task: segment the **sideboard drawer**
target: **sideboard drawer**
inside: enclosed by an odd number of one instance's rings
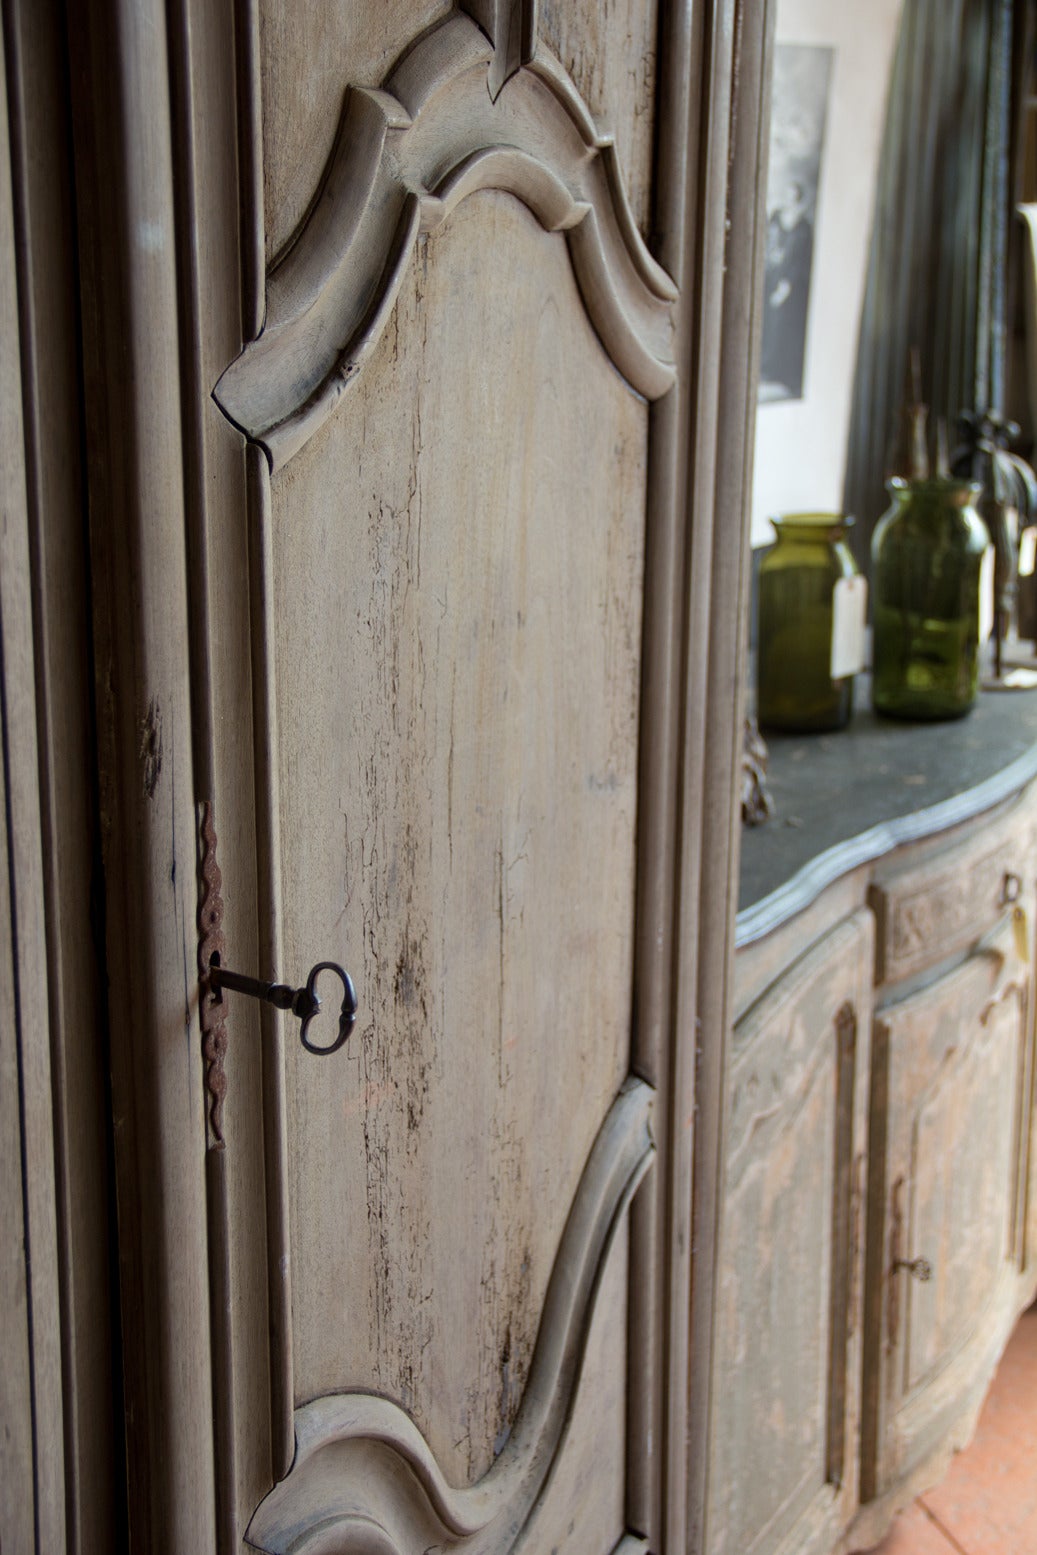
[[[869,890],[869,901],[876,918],[876,982],[895,982],[964,949],[991,929],[1014,891],[1021,888],[1023,846],[1010,816],[1002,823],[949,847],[946,851],[885,874],[879,872]]]

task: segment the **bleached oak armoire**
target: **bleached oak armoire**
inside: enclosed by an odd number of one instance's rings
[[[4,1550],[269,1551],[673,1552],[697,1547],[704,1499],[718,1159],[731,931],[743,565],[767,6],[743,0],[425,4],[176,0],[4,5],[3,313],[4,355],[3,705],[11,1023],[4,1051],[5,1254],[15,1339],[5,1347]],[[357,985],[356,1029],[334,1056],[307,1051],[292,1014],[212,985],[214,957],[224,969],[299,986],[319,961],[340,962]]]
[[[869,1541],[966,1432],[1013,1316],[1035,1285],[1032,943],[1034,900],[1032,766],[932,829],[862,855],[733,953],[752,390],[769,20],[764,1],[269,5],[265,0],[10,0],[2,6],[0,690],[5,1021],[0,1029],[1,1531],[4,1551],[205,1555],[245,1549],[313,1555],[825,1555]],[[319,962],[339,962],[357,986],[356,1026],[335,1054],[308,1051],[292,1012],[214,985],[219,968],[297,988]],[[326,973],[313,1044],[334,1041],[334,986]]]

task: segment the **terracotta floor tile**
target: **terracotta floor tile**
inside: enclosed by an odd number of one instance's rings
[[[898,1516],[885,1540],[873,1551],[871,1555],[960,1555],[960,1551],[955,1546],[934,1523],[921,1507],[915,1504]]]
[[[872,1555],[1037,1555],[1037,1306],[1022,1316],[1007,1347],[982,1412],[972,1444],[954,1459],[944,1481],[898,1518],[886,1539]]]
[[[954,1459],[944,1482],[920,1499],[969,1555],[1037,1555],[1037,1309],[1023,1315],[1001,1362],[982,1412],[973,1443]]]

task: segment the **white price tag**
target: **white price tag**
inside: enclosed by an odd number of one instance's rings
[[[832,681],[858,674],[865,666],[865,623],[867,600],[867,583],[863,577],[855,576],[841,579],[834,585],[832,618],[833,622],[830,667]]]
[[[994,600],[993,596],[994,578],[994,548],[992,544],[987,547],[982,560],[979,585],[979,621],[978,640],[980,645],[986,644],[991,635],[994,624]]]
[[[1021,532],[1019,544],[1019,550],[1018,573],[1019,577],[1030,577],[1034,572],[1037,561],[1037,528],[1029,527]]]

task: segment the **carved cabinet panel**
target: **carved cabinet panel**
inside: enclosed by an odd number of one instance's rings
[[[707,1547],[711,1555],[768,1555],[776,1551],[828,1552],[856,1508],[867,1086],[874,937],[871,914],[864,908],[833,930],[787,971],[735,1026],[727,1130],[725,1204],[714,1388],[714,1437]]]
[[[988,930],[1003,905],[1006,875],[1018,867],[1027,840],[1022,819],[1015,808],[999,820],[980,827],[952,845],[941,848],[936,857],[926,856],[912,863],[896,862],[878,871],[868,896],[877,920],[876,980],[889,984],[924,970],[946,956],[963,950]]]
[[[633,1057],[637,847],[644,824],[638,783],[651,404],[673,389],[676,285],[645,244],[654,117],[654,62],[630,84],[623,50],[653,50],[655,5],[632,0],[623,27],[548,8],[476,1],[463,8],[387,6],[308,6],[295,37],[274,6],[259,5],[256,144],[263,148],[248,246],[265,257],[256,329],[215,373],[207,415],[239,437],[248,468],[247,527],[214,517],[211,542],[224,557],[237,544],[253,601],[248,624],[256,717],[254,762],[224,776],[223,814],[254,783],[260,954],[293,978],[323,956],[349,967],[361,1000],[355,1033],[334,1060],[314,1060],[274,1011],[264,1011],[259,1091],[241,1091],[239,1036],[251,1013],[234,1004],[217,1149],[249,1151],[260,1111],[266,1131],[260,1218],[233,1177],[228,1182],[228,1277],[258,1331],[268,1289],[271,1415],[228,1408],[222,1429],[226,1493],[256,1550],[494,1552],[523,1549],[607,1555],[631,1533],[629,1483],[651,1480],[650,1444],[632,1438],[628,1359],[641,1343],[626,1296],[652,1310],[654,1269],[630,1272],[630,1204],[655,1165],[655,1094]],[[214,658],[214,723],[233,701],[226,668]],[[300,38],[323,51],[320,73],[303,69]],[[238,1322],[224,1341],[239,1354],[248,1323]]]
[[[962,964],[921,990],[879,1009],[873,1046],[868,1276],[862,1486],[865,1499],[883,1495],[928,1456],[953,1441],[983,1391],[1017,1311],[1022,1243],[1023,1171],[1027,1148],[1026,1108],[1029,1068],[1030,966],[1019,957],[1007,918]]]
[[[3,576],[41,663],[19,650],[19,688],[41,689],[40,729],[63,722],[69,696],[51,696],[49,654],[74,640],[34,617],[74,572],[89,580],[80,760],[55,765],[41,831],[59,852],[77,811],[58,802],[72,773],[96,827],[74,856],[89,975],[59,963],[63,916],[32,930],[45,970],[25,983],[76,1013],[77,1045],[97,993],[101,1174],[85,1191],[77,1148],[60,1150],[62,1215],[112,1183],[113,1229],[96,1209],[72,1233],[119,1283],[114,1371],[99,1341],[101,1386],[119,1391],[127,1429],[99,1454],[79,1452],[86,1392],[56,1432],[53,1392],[106,1327],[80,1320],[80,1267],[61,1266],[61,1317],[77,1316],[32,1404],[43,1475],[61,1476],[56,1440],[76,1458],[68,1496],[38,1496],[58,1522],[115,1453],[121,1542],[148,1555],[519,1555],[684,1555],[698,1508],[695,1390],[708,1348],[693,1342],[710,1279],[692,1259],[694,1203],[714,1169],[695,1114],[716,1120],[729,923],[714,907],[731,879],[742,495],[758,314],[744,305],[763,243],[760,116],[767,101],[768,10],[591,0],[113,0],[67,8],[47,3],[31,27],[2,27],[18,107],[12,159],[41,162],[43,117],[73,164],[75,241],[19,204],[1,236],[42,299],[46,256],[68,252],[70,405],[49,386],[24,440],[35,481],[44,438],[77,520],[41,544]],[[51,29],[67,123],[23,68],[23,37]],[[336,1024],[313,1003],[319,973],[340,972],[353,1011]],[[34,1233],[33,1277],[57,1291],[56,1241]],[[11,324],[31,361],[38,321],[19,306]],[[718,1033],[700,1064],[695,1026]],[[32,374],[55,382],[48,347]],[[25,1195],[52,1192],[41,1170]]]

